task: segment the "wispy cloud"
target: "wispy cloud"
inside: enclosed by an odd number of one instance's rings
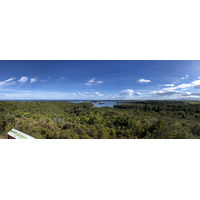
[[[190,78],[189,77],[189,75],[185,75],[185,76],[181,78],[182,80]]]
[[[19,81],[17,82],[24,83],[28,81],[28,77],[24,76],[22,77],[18,80]]]
[[[99,84],[103,84],[105,82],[103,81],[98,81],[95,83]]]
[[[141,83],[150,83],[151,81],[152,80],[148,80],[143,78],[141,79],[139,79],[138,82]]]
[[[90,79],[87,83],[83,84],[87,86],[92,86],[95,81],[95,78]]]
[[[90,86],[94,86],[95,84],[95,86],[99,84],[103,84],[105,82],[103,81],[94,81],[97,79],[93,78],[91,79],[83,85]]]
[[[92,86],[92,84],[87,82],[88,83],[83,84],[87,86]]]
[[[99,92],[94,92],[92,96],[95,96],[100,97],[105,96]]]
[[[88,83],[94,83],[95,82],[95,78],[93,78],[89,80]]]
[[[172,83],[174,84],[178,84],[182,83],[183,80],[187,80],[189,77],[189,75],[185,75],[184,77],[178,78]]]
[[[174,83],[170,84],[165,84],[161,86],[170,87],[174,87]]]
[[[39,77],[34,77],[36,78],[31,78],[30,81],[30,83],[34,83],[37,82],[38,78]]]
[[[0,81],[0,86],[13,85],[17,82],[13,81],[15,80],[15,77],[11,77],[13,78],[6,79],[8,80]]]

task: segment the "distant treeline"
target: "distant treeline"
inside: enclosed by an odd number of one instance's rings
[[[158,105],[188,105],[192,102],[188,101],[174,101],[164,100],[160,101],[156,100],[147,100],[143,101],[131,100],[129,101],[120,101],[120,103],[125,104],[123,103],[138,104],[142,104],[147,105],[145,104]]]
[[[36,138],[47,139],[109,139],[173,139],[200,138],[200,106],[199,102],[179,101],[131,101],[118,103],[114,108],[107,107],[95,108],[92,103],[82,103],[76,104],[64,101],[37,101],[31,102],[9,101],[0,101],[0,134],[2,137],[13,128],[28,134]]]

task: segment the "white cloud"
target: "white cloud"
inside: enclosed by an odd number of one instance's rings
[[[36,78],[31,78],[30,81],[30,83],[34,83],[37,82],[38,77],[34,77]]]
[[[200,89],[200,80],[195,80],[197,81],[194,81],[190,83],[185,84],[181,84],[175,87],[174,87],[169,88],[173,90],[180,89],[188,89],[193,87],[195,89]]]
[[[92,84],[90,83],[85,83],[84,85],[88,86],[92,86]]]
[[[189,77],[189,75],[185,75],[185,76],[181,78],[182,80],[190,78]]]
[[[15,80],[15,77],[11,77],[13,78],[10,78],[4,81],[5,82],[9,82]]]
[[[200,89],[200,80],[196,80],[190,83],[184,83],[174,87],[169,87],[161,89],[163,90],[155,91],[151,92],[150,94],[158,96],[164,96],[175,95],[176,97],[180,96],[179,97],[185,96],[183,97],[195,97],[199,96],[200,93],[196,93],[186,92],[183,91],[194,88],[195,89]],[[188,78],[187,75],[186,78]],[[179,91],[180,90],[182,91]]]
[[[135,92],[135,95],[140,96],[141,96],[143,95],[139,92]]]
[[[95,81],[95,78],[90,79],[87,83],[83,84],[87,86],[92,86]]]
[[[120,96],[123,97],[132,97],[133,96],[134,90],[130,89],[125,89],[127,90],[123,90],[120,92]]]
[[[93,95],[96,96],[100,97],[101,96],[105,96],[99,92],[94,92]]]
[[[19,82],[24,83],[28,81],[28,77],[22,76],[24,77],[22,77],[18,80]]]
[[[97,84],[103,84],[105,82],[103,81],[97,81]]]
[[[15,80],[15,77],[11,77],[13,78],[6,79],[8,80],[0,81],[0,86],[13,85],[17,82],[13,81]]]
[[[194,85],[191,83],[187,84],[181,84],[175,87],[171,87],[163,88],[162,90],[154,91],[149,94],[152,94],[154,96],[164,96],[177,95],[181,95],[186,93],[187,92],[179,91],[178,89],[182,90],[186,90],[192,87]]]
[[[200,97],[200,93],[182,92],[184,91],[171,90],[167,91],[159,90],[161,91],[155,91],[151,92],[152,96],[155,96],[153,97],[158,96],[163,97],[167,96],[169,100],[170,99],[178,99],[191,98],[195,98]]]
[[[97,81],[95,84],[95,78],[90,79],[87,83],[83,84],[87,86],[92,86],[97,84],[101,84],[105,82],[101,81]]]
[[[94,81],[97,79],[93,78],[88,81],[89,82],[84,83],[84,85],[89,86],[97,86],[98,84],[102,84],[105,82],[103,81]]]
[[[150,83],[151,81],[152,80],[148,80],[141,78],[143,79],[139,79],[138,82],[141,83]]]
[[[95,78],[93,78],[89,80],[88,83],[94,83],[95,82]]]
[[[194,84],[193,88],[196,89],[200,89],[200,80],[195,80],[197,81],[193,81],[192,84]]]
[[[169,87],[174,87],[174,83],[170,84],[165,84],[162,86]]]
[[[65,80],[65,78],[64,77],[60,77],[59,81],[60,80]]]
[[[188,84],[181,84],[175,87],[175,89],[184,89],[192,87],[192,84],[190,83]]]
[[[164,88],[161,90],[172,90],[183,89],[184,90],[192,88],[192,87],[196,89],[200,88],[200,80],[197,80],[190,83],[187,83],[181,84],[177,86],[174,87]]]
[[[181,83],[181,80],[179,79],[177,79],[172,83],[176,84]]]
[[[197,81],[193,81],[192,84],[197,85],[199,85],[200,84],[200,80],[195,80]]]

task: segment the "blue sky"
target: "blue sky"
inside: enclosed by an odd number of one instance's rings
[[[162,60],[160,61],[0,61],[0,100],[12,100],[35,99],[48,100],[93,99],[178,99],[191,99],[200,100],[200,61],[166,61]]]

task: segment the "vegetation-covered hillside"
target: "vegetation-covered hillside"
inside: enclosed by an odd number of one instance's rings
[[[9,131],[13,128],[28,134],[36,138],[53,139],[79,139],[77,138],[86,139],[94,138],[97,139],[120,139],[137,138],[154,139],[195,138],[200,138],[200,105],[198,102],[172,101],[134,101],[125,103],[121,105],[115,105],[113,109],[109,107],[95,108],[93,107],[92,103],[85,103],[75,104],[63,101],[19,102],[21,101],[2,101],[0,104],[0,136],[4,137],[8,131]]]

